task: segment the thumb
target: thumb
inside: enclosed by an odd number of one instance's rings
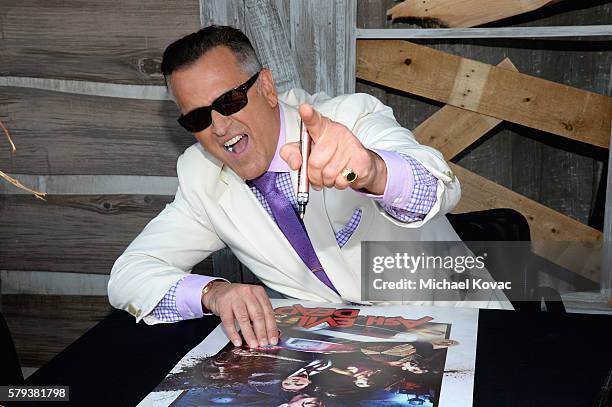
[[[292,142],[288,143],[281,147],[280,154],[281,158],[286,161],[292,170],[297,170],[301,167],[302,159],[300,148],[300,142]]]

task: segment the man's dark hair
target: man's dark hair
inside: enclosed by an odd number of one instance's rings
[[[164,52],[161,65],[161,70],[167,85],[167,78],[176,70],[187,67],[192,64],[207,52],[218,46],[224,46],[230,49],[235,56],[242,70],[248,75],[252,75],[261,70],[261,64],[250,41],[244,33],[238,29],[228,26],[222,26],[212,25],[201,29],[178,40],[169,45]]]

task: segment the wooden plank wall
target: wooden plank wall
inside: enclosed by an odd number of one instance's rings
[[[602,214],[592,214],[604,163],[607,159],[607,150],[589,146],[516,125],[504,123],[453,161],[466,168],[586,224],[593,218],[592,226],[602,230]],[[508,56],[520,72],[609,96],[612,89],[611,75],[612,54],[609,41],[496,39],[492,40],[427,40],[415,42],[458,55],[495,65]],[[496,23],[497,26],[549,26],[607,24],[612,17],[612,5],[610,1],[568,2]],[[357,89],[375,94],[393,108],[400,122],[409,128],[414,128],[440,108],[439,104],[358,81]],[[386,10],[394,5],[394,0],[382,1],[359,1],[357,19],[359,28],[417,28],[402,22],[392,22],[386,19]]]
[[[585,223],[589,221],[589,216],[606,151],[570,142],[519,126],[505,124],[484,141],[459,158],[457,163],[486,177]],[[509,57],[521,72],[606,95],[610,94],[610,67],[612,60],[609,43],[604,41],[518,40],[498,40],[443,40],[418,42],[438,49],[491,64],[497,64],[505,57]],[[580,9],[574,10],[554,6],[533,14],[505,20],[503,26],[521,25],[540,26],[602,24],[608,22],[612,16],[612,5],[592,2],[581,2]],[[438,109],[438,105],[416,98],[359,83],[357,89],[370,90],[378,95],[394,108],[401,123],[412,129]],[[358,4],[358,28],[402,28],[413,27],[400,23],[392,23],[385,18],[386,9],[393,5],[393,1],[365,1]],[[591,3],[592,7],[585,7],[585,3]]]
[[[176,124],[177,108],[168,100],[159,70],[162,52],[171,41],[209,24],[229,24],[243,29],[255,44],[265,65],[272,69],[281,91],[300,84],[308,90],[335,94],[351,91],[354,84],[354,52],[355,0],[292,2],[285,0],[156,0],[144,2],[138,0],[63,2],[37,0],[19,3],[0,0],[0,118],[10,130],[18,150],[13,154],[4,139],[0,140],[0,169],[50,194],[44,203],[0,182],[0,269],[5,277],[21,273],[37,278],[46,272],[108,274],[115,259],[142,228],[172,197],[168,191],[175,178],[175,158],[195,140]],[[34,296],[2,295],[3,310],[16,338],[18,350],[25,366],[36,366],[52,356],[108,312],[107,300],[96,297],[49,296],[40,301]],[[58,332],[51,347],[39,346],[35,325]],[[41,309],[52,309],[55,319],[44,313],[34,321],[30,317]],[[212,258],[199,265],[199,272],[211,272]],[[75,318],[81,322],[62,328],[63,321]]]
[[[604,290],[608,290],[602,293],[606,298],[608,304],[612,306],[612,192],[606,194],[605,207],[604,232],[603,261],[602,262],[602,271],[603,269],[601,285]],[[608,165],[607,172],[608,172],[606,184],[607,186],[607,191],[612,191],[612,166]],[[612,162],[612,145],[609,151],[608,163]],[[601,175],[603,177],[605,173]]]
[[[37,180],[37,186],[50,193],[45,203],[0,184],[0,268],[5,276],[21,273],[43,279],[46,272],[78,273],[108,274],[114,261],[148,221],[157,214],[172,197],[168,190],[167,177],[175,177],[176,158],[194,139],[176,125],[177,108],[166,97],[159,67],[163,50],[169,42],[200,27],[199,1],[111,1],[62,2],[32,1],[19,3],[0,0],[0,84],[14,86],[0,86],[0,118],[10,130],[17,147],[12,155],[4,138],[0,143],[0,169],[28,181]],[[105,288],[96,286],[79,296],[2,295],[2,310],[12,331],[23,366],[37,366],[49,359],[106,315],[110,309],[106,296],[94,296]],[[210,260],[201,265],[202,273],[213,268]],[[154,181],[162,181],[163,187],[156,186]]]

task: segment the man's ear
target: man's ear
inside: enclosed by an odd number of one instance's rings
[[[263,68],[259,76],[260,88],[259,87],[260,92],[264,97],[268,103],[272,108],[276,107],[278,103],[278,96],[272,73],[268,68]]]

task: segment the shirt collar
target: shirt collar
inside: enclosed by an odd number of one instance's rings
[[[273,172],[290,172],[290,168],[286,161],[282,159],[280,155],[280,151],[281,147],[285,144],[286,140],[285,127],[285,121],[283,109],[281,103],[279,103],[280,127],[277,146],[276,149],[275,154],[269,166],[268,171]]]

